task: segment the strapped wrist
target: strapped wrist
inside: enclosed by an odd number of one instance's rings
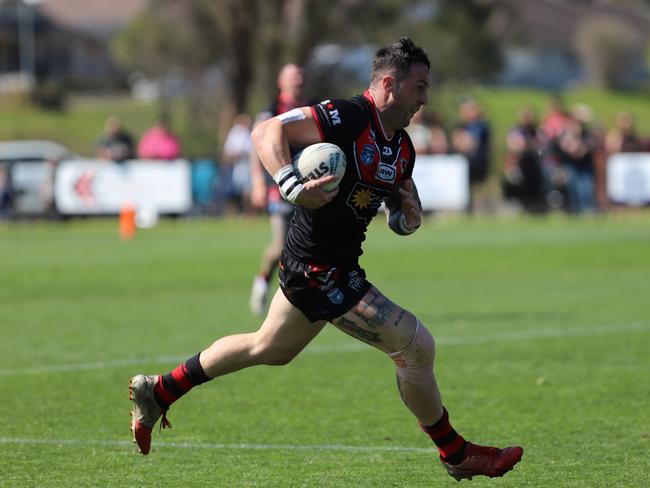
[[[288,201],[295,204],[298,196],[302,191],[304,187],[296,175],[293,166],[290,164],[283,167],[274,174],[273,178],[280,190],[280,192],[283,198]]]

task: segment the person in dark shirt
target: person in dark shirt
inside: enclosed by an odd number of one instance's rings
[[[486,184],[489,175],[491,136],[490,127],[487,121],[483,116],[481,107],[476,100],[469,98],[463,98],[459,107],[459,124],[452,134],[453,149],[467,158],[469,171],[470,201],[468,211],[472,212],[487,207]]]
[[[435,350],[434,341],[428,330],[413,314],[391,301],[369,282],[358,262],[367,227],[382,202],[386,203],[388,226],[399,235],[410,235],[420,227],[421,209],[412,175],[415,154],[405,129],[412,117],[426,101],[430,82],[429,61],[426,53],[406,37],[399,42],[379,50],[375,56],[370,87],[366,92],[349,100],[326,100],[314,106],[290,110],[257,126],[253,133],[253,141],[264,166],[278,184],[283,197],[296,206],[280,262],[280,288],[274,296],[264,323],[256,333],[233,335],[222,338],[166,375],[137,375],[130,380],[131,396],[134,401],[132,427],[134,438],[143,454],[149,453],[152,428],[160,418],[163,426],[167,425],[166,413],[170,405],[193,387],[216,377],[258,364],[280,365],[288,363],[330,322],[346,333],[382,351],[394,361],[401,398],[439,450],[443,466],[455,479],[470,478],[477,475],[501,476],[519,462],[524,451],[519,446],[501,449],[476,445],[468,442],[454,430],[442,402],[433,371]],[[331,175],[304,182],[298,181],[291,163],[290,147],[305,147],[318,142],[333,142],[345,152],[347,162],[344,176],[337,188],[327,192],[322,186],[335,180]]]
[[[122,162],[126,160],[134,158],[135,154],[133,140],[129,133],[124,129],[119,118],[115,116],[111,116],[106,120],[105,127],[105,133],[98,141],[96,147],[96,157],[104,159],[109,159],[118,162]]]
[[[518,201],[524,209],[532,213],[541,213],[547,210],[545,199],[544,189],[545,183],[541,159],[542,139],[534,111],[527,106],[519,110],[517,124],[509,130],[506,139],[506,153],[504,161],[502,184],[503,193],[506,199]]]

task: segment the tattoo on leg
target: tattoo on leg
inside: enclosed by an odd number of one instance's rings
[[[403,318],[406,313],[406,311],[405,309],[401,309],[401,311],[394,323],[394,326],[398,328],[399,324]]]
[[[361,302],[353,312],[356,315],[368,325],[375,328],[381,326],[390,322],[390,319],[399,313],[399,315],[394,322],[395,327],[406,312],[384,296],[377,292],[371,291],[372,295],[367,302]]]
[[[381,337],[379,333],[375,332],[368,331],[358,326],[355,322],[344,317],[340,317],[340,318],[336,320],[335,325],[342,330],[352,336],[365,342],[370,343],[381,343],[382,341]]]

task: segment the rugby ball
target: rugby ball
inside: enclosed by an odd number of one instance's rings
[[[337,145],[330,143],[318,143],[306,147],[294,156],[293,161],[294,171],[299,180],[303,183],[307,181],[317,179],[327,175],[332,175],[336,176],[336,180],[322,186],[322,188],[329,191],[335,189],[339,184],[344,175],[346,167],[346,158],[344,153]]]

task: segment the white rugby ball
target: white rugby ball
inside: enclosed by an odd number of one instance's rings
[[[329,191],[337,187],[344,175],[346,167],[346,158],[344,153],[337,145],[330,143],[319,143],[308,146],[294,156],[293,161],[294,172],[301,182],[317,179],[323,176],[330,175],[336,176],[336,180],[322,186],[322,188]]]

